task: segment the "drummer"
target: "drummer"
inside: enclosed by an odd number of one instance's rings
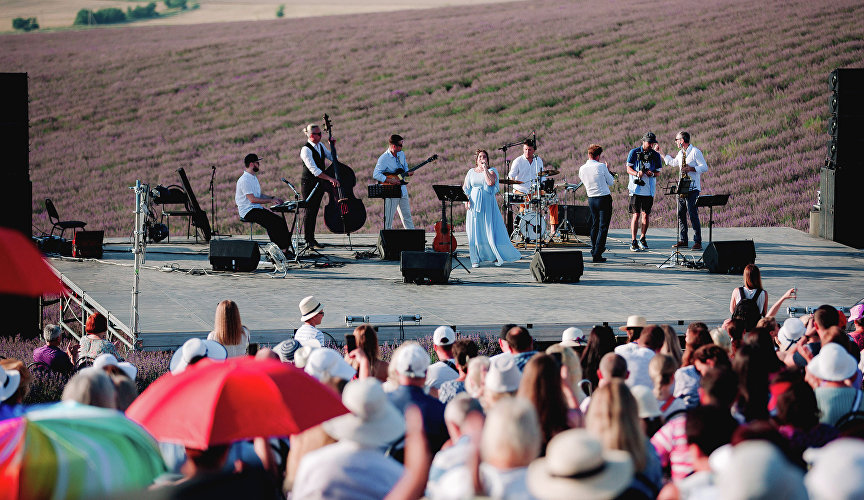
[[[525,195],[530,195],[532,187],[532,182],[536,182],[539,174],[543,169],[543,161],[539,156],[535,156],[536,146],[533,140],[530,139],[523,144],[523,155],[516,158],[511,162],[508,178],[523,182],[520,184],[515,184],[513,188],[516,194]]]

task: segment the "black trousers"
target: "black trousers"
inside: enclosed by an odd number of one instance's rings
[[[588,197],[588,203],[591,214],[591,223],[590,236],[592,244],[592,248],[591,253],[593,258],[600,258],[605,250],[607,238],[612,212],[612,199],[611,195],[604,195],[606,196]]]
[[[267,210],[259,208],[252,208],[243,218],[244,220],[257,223],[265,228],[271,241],[284,251],[291,249],[291,234],[283,217]]]
[[[301,179],[301,193],[306,200],[317,184],[320,184],[313,197],[309,201],[304,212],[304,237],[306,242],[312,243],[315,239],[315,229],[317,217],[324,192],[328,186],[328,183],[317,178],[311,175],[304,175]]]

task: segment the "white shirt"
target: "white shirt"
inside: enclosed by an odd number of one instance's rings
[[[322,170],[317,167],[312,153],[310,149],[304,145],[301,149],[300,153],[300,157],[307,169],[316,177],[322,173]],[[318,144],[314,145],[318,154],[332,161],[333,160],[331,152],[319,142]]]
[[[739,287],[736,287],[732,293],[730,304],[730,308],[731,312],[734,312],[733,304],[737,305],[741,300]],[[765,310],[766,291],[763,289],[759,296],[756,300],[760,313]],[[749,299],[753,299],[756,291],[743,286],[744,290],[745,298]]]
[[[408,170],[408,166],[406,157],[403,151],[398,151],[395,156],[390,152],[389,147],[379,158],[373,172],[373,178],[380,182],[385,182],[387,179],[385,174],[390,173],[394,173],[399,169]],[[401,188],[403,198],[408,196],[406,185],[402,185]]]
[[[598,197],[612,194],[608,187],[613,185],[615,180],[609,171],[607,165],[599,162],[593,159],[589,159],[584,165],[580,167],[578,175],[580,180],[582,181],[586,189],[586,193],[588,197]]]
[[[530,164],[523,154],[512,161],[508,178],[523,181],[523,184],[518,184],[513,186],[514,190],[518,191],[525,194],[530,192],[531,181],[537,179],[538,174],[543,170],[543,160],[535,154]]]
[[[687,172],[692,181],[691,186],[691,190],[701,191],[700,174],[707,172],[708,168],[702,152],[690,143],[686,151],[686,158],[685,165],[696,168],[696,172]],[[679,167],[679,176],[680,178],[681,162],[683,152],[679,150],[674,159],[668,154],[664,156],[664,164],[671,166]]]
[[[648,370],[648,366],[651,360],[654,356],[655,352],[649,348],[640,346],[630,350],[619,352],[615,351],[626,360],[629,373],[626,383],[631,388],[637,385],[642,385],[653,390],[654,385]]]
[[[322,347],[325,344],[323,332],[308,323],[304,323],[300,328],[298,328],[294,335],[294,339],[302,345],[304,347],[309,340],[317,340]]]
[[[427,367],[426,379],[425,386],[438,389],[444,382],[457,379],[459,375],[457,371],[453,369],[441,360]]]
[[[261,197],[261,189],[260,184],[256,176],[245,171],[238,180],[235,192],[235,202],[237,206],[240,217],[244,217],[248,212],[255,208],[264,208],[259,204],[253,203],[247,198],[246,194],[251,194],[255,197]]]
[[[303,457],[298,468],[292,497],[298,499],[325,500],[379,500],[385,497],[396,484],[403,473],[403,467],[395,460],[385,456],[381,451],[363,447],[356,443],[348,441],[341,441],[310,452]]]

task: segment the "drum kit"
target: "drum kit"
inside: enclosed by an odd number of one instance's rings
[[[564,182],[557,184],[551,177],[561,174],[559,170],[544,170],[535,178],[531,179],[527,190],[523,191],[505,194],[504,201],[516,214],[514,229],[511,235],[511,241],[519,239],[526,244],[533,243],[538,247],[544,243],[552,240],[555,236],[559,236],[558,195],[557,188],[563,188],[562,193],[576,190],[581,184],[571,184]],[[521,185],[527,182],[513,179],[504,179],[499,182],[506,185]],[[550,227],[556,229],[550,235]]]

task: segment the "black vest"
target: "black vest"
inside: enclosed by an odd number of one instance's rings
[[[308,147],[311,151],[315,164],[320,170],[324,171],[325,169],[324,157],[317,152],[316,147],[311,144],[312,143],[307,142],[303,147]],[[315,178],[315,177],[306,166],[304,163],[303,168],[303,173],[302,177],[311,179]]]

